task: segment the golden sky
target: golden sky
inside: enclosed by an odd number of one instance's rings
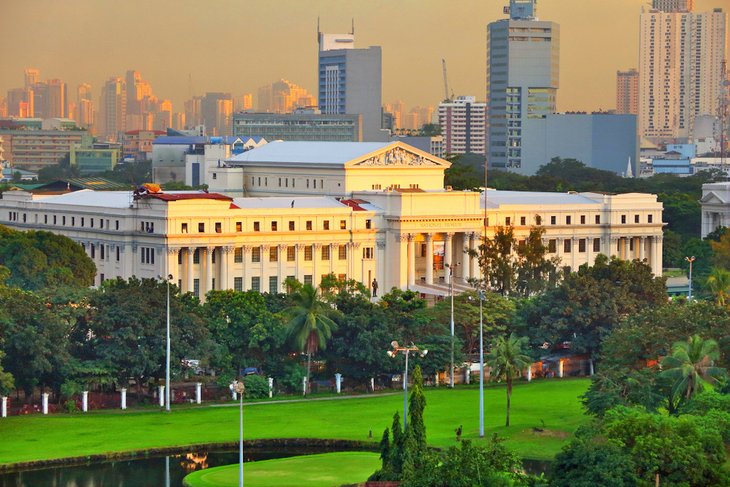
[[[381,45],[383,54],[383,103],[401,99],[407,106],[437,104],[443,97],[441,58],[447,59],[449,83],[455,94],[474,95],[484,100],[486,24],[503,17],[502,8],[509,0],[0,0],[0,93],[3,97],[9,88],[22,86],[24,67],[39,67],[42,79],[61,78],[69,84],[69,98],[74,101],[77,84],[90,81],[97,98],[102,82],[131,68],[141,71],[158,97],[172,99],[174,111],[182,111],[183,100],[206,91],[224,91],[239,94],[255,91],[261,86],[283,77],[316,93],[316,22],[319,15],[323,32],[348,32],[354,16],[357,46]],[[609,109],[615,107],[615,71],[637,65],[639,16],[644,0],[538,0],[538,17],[561,24],[559,111]],[[696,0],[696,10],[705,11],[715,7],[728,7],[727,0]]]

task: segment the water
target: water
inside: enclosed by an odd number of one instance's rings
[[[181,487],[183,478],[191,472],[211,467],[233,464],[238,462],[238,450],[218,450],[216,451],[198,451],[175,455],[151,457],[67,466],[0,474],[0,487]],[[317,448],[288,448],[275,449],[252,449],[244,450],[245,462],[343,450],[332,450]],[[549,461],[525,460],[523,465],[528,473],[538,474],[546,471],[550,465]]]

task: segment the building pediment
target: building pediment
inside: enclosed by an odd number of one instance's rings
[[[430,167],[446,169],[451,166],[450,162],[410,146],[398,142],[378,151],[363,156],[357,159],[350,161],[344,165],[348,168],[385,167]]]
[[[710,191],[701,198],[700,202],[704,204],[726,204],[727,202],[725,201],[713,191]]]

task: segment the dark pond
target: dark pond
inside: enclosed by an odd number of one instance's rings
[[[0,474],[0,487],[181,487],[183,478],[191,472],[211,467],[238,463],[238,451],[227,451],[199,451],[184,454],[78,465]],[[250,449],[244,452],[246,462],[326,452],[324,449],[287,448],[274,450],[260,449]],[[525,460],[525,469],[531,473],[541,473],[549,467],[549,462]]]

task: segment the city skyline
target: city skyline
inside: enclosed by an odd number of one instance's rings
[[[285,78],[316,94],[317,64],[316,22],[319,13],[322,33],[348,33],[354,17],[359,48],[377,44],[383,51],[383,103],[402,99],[407,106],[436,105],[443,97],[441,58],[447,60],[450,89],[457,95],[473,95],[482,101],[485,96],[485,31],[488,23],[505,17],[501,10],[508,1],[465,2],[459,11],[443,1],[416,2],[408,0],[395,4],[379,0],[365,4],[353,1],[255,2],[218,1],[202,10],[198,3],[159,1],[149,4],[134,0],[117,5],[113,11],[103,4],[84,0],[74,0],[61,4],[43,0],[28,6],[17,2],[3,6],[7,14],[0,19],[0,40],[15,47],[5,55],[4,69],[0,73],[0,93],[23,85],[23,70],[30,67],[40,69],[42,79],[60,78],[73,90],[81,83],[91,83],[96,100],[105,81],[130,69],[141,71],[159,96],[172,100],[174,112],[182,111],[184,100],[206,92],[225,91],[238,95],[252,92],[276,79]],[[561,89],[557,101],[558,111],[588,111],[615,108],[615,72],[638,66],[639,16],[646,3],[633,0],[616,0],[607,4],[598,0],[540,0],[538,17],[561,24]],[[723,6],[718,0],[696,0],[695,10],[700,12]],[[226,29],[223,20],[256,18],[256,22],[243,22]],[[584,61],[595,61],[597,52],[606,59],[584,70]],[[12,20],[32,15],[32,24]],[[163,18],[172,28],[159,28]],[[53,50],[44,40],[53,38]],[[83,12],[83,24],[79,24],[79,12]]]

